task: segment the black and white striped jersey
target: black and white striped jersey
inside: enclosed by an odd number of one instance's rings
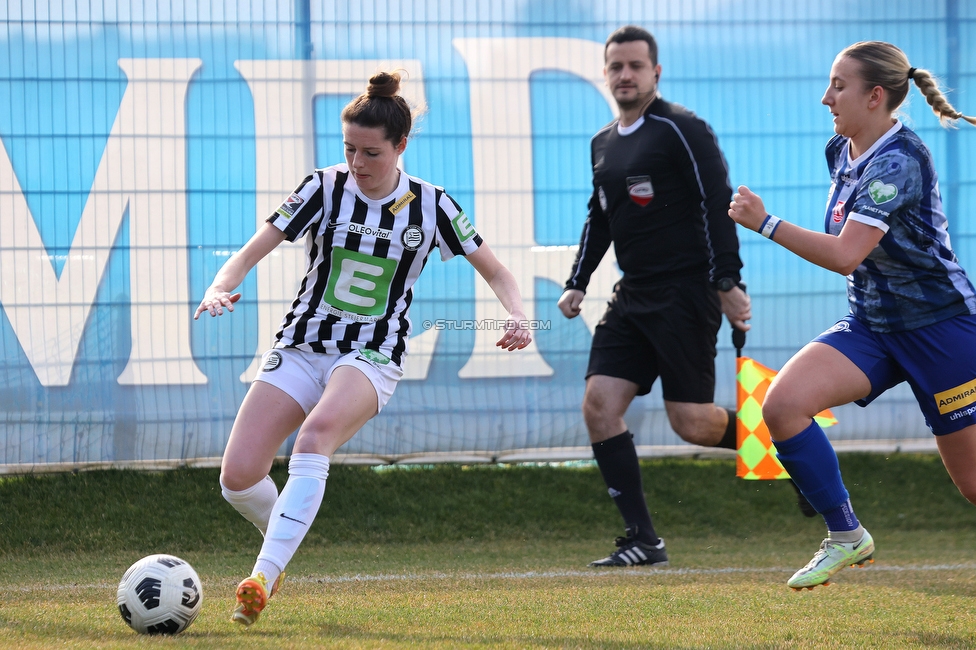
[[[381,200],[371,200],[360,192],[345,163],[314,171],[267,220],[281,230],[290,242],[304,236],[308,267],[297,296],[281,324],[274,347],[292,347],[315,352],[344,353],[363,348],[379,352],[401,366],[412,327],[408,315],[414,285],[435,246],[439,247],[442,260],[476,251],[483,241],[459,205],[443,189],[402,172],[395,192]]]

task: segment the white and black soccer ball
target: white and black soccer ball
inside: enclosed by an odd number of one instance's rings
[[[117,590],[117,604],[122,618],[132,629],[141,634],[175,635],[189,627],[200,611],[203,599],[203,589],[198,575],[190,564],[175,556],[164,554],[146,556],[130,566],[123,576]]]

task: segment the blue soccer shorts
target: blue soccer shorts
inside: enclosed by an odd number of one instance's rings
[[[874,332],[853,316],[849,315],[813,340],[832,346],[851,360],[871,381],[871,394],[855,403],[865,406],[887,390],[904,381],[908,382],[919,404],[927,424],[935,435],[949,434],[976,423],[976,315],[960,315],[931,325],[908,331],[888,333]]]

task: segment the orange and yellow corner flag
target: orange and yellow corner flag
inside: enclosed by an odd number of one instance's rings
[[[770,383],[777,373],[750,358],[739,356],[737,360],[737,450],[736,473],[737,477],[754,480],[790,478],[788,474],[776,457],[769,432],[762,417],[761,407]],[[814,418],[820,426],[825,428],[836,424],[837,420],[828,408]]]

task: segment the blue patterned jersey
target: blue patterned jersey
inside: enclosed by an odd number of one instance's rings
[[[826,146],[826,156],[832,180],[825,218],[825,231],[837,236],[848,219],[879,228],[885,233],[879,244],[847,279],[850,313],[878,332],[892,332],[916,329],[961,314],[976,314],[976,292],[952,249],[938,186],[938,181],[929,150],[913,131],[897,122],[893,128],[854,161],[849,157],[849,139],[838,135],[831,139]]]

